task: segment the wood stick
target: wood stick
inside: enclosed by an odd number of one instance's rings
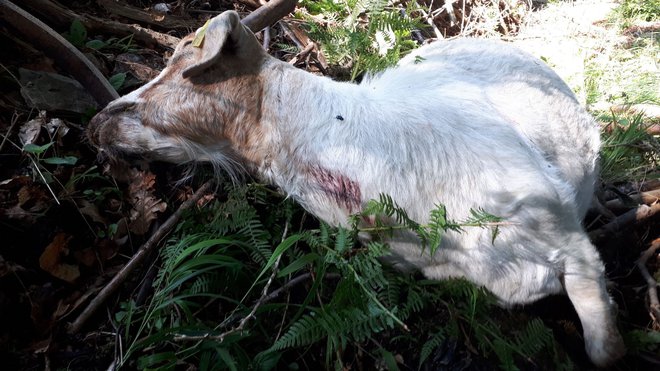
[[[59,65],[76,78],[94,98],[100,106],[104,106],[111,101],[120,97],[103,75],[83,54],[60,35],[44,23],[27,12],[6,0],[0,0],[0,20],[7,24],[16,31],[18,35],[30,41],[36,47],[55,60]]]
[[[652,255],[653,256],[660,247],[660,238],[656,238],[651,244],[647,250],[642,253],[636,264],[645,280],[647,284],[647,294],[649,301],[649,308],[650,314],[654,322],[660,322],[660,302],[658,298],[658,284],[652,275],[651,275],[646,267],[646,263]]]
[[[251,13],[242,20],[242,23],[255,33],[262,30],[265,27],[273,24],[294,10],[298,0],[272,0]]]
[[[210,190],[214,182],[212,179],[205,183],[195,192],[191,198],[182,203],[179,207],[148,240],[133,256],[130,260],[116,275],[97,295],[88,305],[85,309],[68,328],[68,333],[73,334],[78,333],[85,323],[112,294],[120,288],[123,283],[128,277],[141,263],[178,222],[184,211],[192,207],[204,195]]]
[[[660,203],[657,203],[650,206],[646,205],[642,205],[619,216],[612,221],[593,231],[589,232],[589,236],[592,241],[595,242],[602,240],[624,227],[630,225],[643,221],[652,217],[660,211]]]
[[[148,46],[156,46],[162,49],[174,49],[180,40],[179,38],[144,28],[137,25],[130,25],[89,15],[84,15],[78,14],[55,3],[49,0],[30,0],[23,5],[38,14],[44,19],[54,22],[60,27],[68,27],[74,19],[78,19],[85,27],[89,31],[104,34],[109,34],[121,37],[132,35],[135,40]]]
[[[657,189],[646,192],[642,192],[635,194],[629,196],[632,202],[637,205],[642,204],[650,205],[651,204],[660,201],[660,189]],[[618,198],[607,201],[604,206],[610,209],[617,210],[626,209],[630,208],[630,205]]]
[[[174,15],[164,15],[152,13],[125,3],[120,3],[113,0],[97,0],[95,1],[110,13],[144,24],[152,25],[167,30],[184,28],[189,31],[198,27],[197,22],[195,20],[188,18],[178,17]]]

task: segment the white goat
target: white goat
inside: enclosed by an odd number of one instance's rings
[[[469,216],[469,210],[480,208],[509,222],[493,242],[490,231],[478,227],[447,235],[435,255],[423,250],[415,236],[399,235],[389,240],[394,265],[418,269],[430,278],[464,277],[491,290],[504,304],[529,303],[547,295],[566,291],[582,321],[587,353],[596,365],[606,366],[626,352],[614,319],[612,302],[606,291],[603,264],[580,224],[592,197],[597,168],[599,133],[595,121],[581,108],[569,88],[546,64],[504,43],[474,39],[442,40],[415,50],[392,69],[366,79],[360,85],[336,82],[307,73],[267,55],[236,13],[229,10],[210,21],[201,49],[191,45],[194,35],[182,39],[168,65],[154,81],[110,104],[90,122],[89,136],[94,144],[109,154],[131,153],[171,162],[210,161],[231,170],[246,169],[276,185],[319,218],[333,225],[345,224],[349,215],[359,212],[367,201],[387,193],[415,220],[424,224],[435,204],[444,204],[450,217],[459,221]]]

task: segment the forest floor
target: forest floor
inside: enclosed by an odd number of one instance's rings
[[[76,331],[71,331],[92,300],[156,232],[183,201],[191,199],[196,185],[173,186],[183,170],[146,171],[134,170],[122,180],[108,177],[85,138],[84,127],[95,111],[76,103],[93,101],[82,89],[43,73],[72,74],[40,51],[40,47],[0,20],[0,215],[0,361],[4,369],[106,369],[117,362],[120,313],[126,313],[127,298],[144,301],[155,272],[148,264],[136,270]],[[660,368],[660,307],[653,307],[653,280],[660,280],[660,182],[658,166],[660,143],[660,20],[643,20],[621,15],[621,3],[591,0],[572,2],[553,2],[535,12],[526,12],[518,33],[501,37],[547,62],[567,83],[602,124],[606,155],[615,158],[604,165],[600,195],[602,210],[590,212],[586,223],[606,265],[610,291],[619,307],[619,320],[630,354],[614,368],[625,370]],[[123,95],[149,80],[164,66],[163,56],[171,52],[162,44],[106,34],[107,28],[75,23],[63,13],[50,14],[43,8],[31,11],[82,50]],[[513,319],[537,316],[551,329],[576,368],[591,368],[583,351],[575,314],[567,298],[549,298],[534,305],[513,310]],[[487,356],[483,361],[470,344],[460,344],[455,354],[473,353],[474,362],[443,361],[438,349],[431,358],[441,363],[424,364],[423,369],[495,369],[502,365]],[[233,3],[226,1],[204,8],[195,6],[177,27],[169,28],[141,23],[171,37],[181,37],[202,24],[205,13],[231,8]],[[136,22],[111,13],[99,2],[77,2],[62,9],[131,25]],[[286,60],[300,58],[298,65],[320,74],[325,64],[319,53],[299,54],[278,49],[273,53]],[[417,369],[415,350],[389,348],[401,369]],[[272,42],[294,44],[290,35],[301,41],[296,29],[278,33]],[[53,90],[53,95],[39,93],[42,105],[34,104],[25,98],[41,90]],[[525,359],[521,368],[553,369]],[[126,1],[121,2],[143,8],[158,2]],[[248,12],[247,1],[234,3],[235,8]],[[198,205],[214,198],[209,191]],[[191,369],[198,367],[184,362],[177,367]],[[158,254],[150,253],[146,260],[153,262]],[[627,130],[636,122],[639,130]]]

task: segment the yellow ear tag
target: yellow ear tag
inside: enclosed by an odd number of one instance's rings
[[[192,46],[199,48],[200,48],[204,40],[205,33],[207,28],[210,23],[210,20],[207,20],[206,22],[200,29],[197,33],[194,39],[193,38]]]

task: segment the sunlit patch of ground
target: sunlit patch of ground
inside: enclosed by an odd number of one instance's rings
[[[569,85],[575,92],[581,102],[596,111],[607,111],[613,105],[618,104],[659,103],[660,91],[660,45],[658,41],[660,33],[660,21],[651,22],[635,21],[630,25],[624,25],[622,18],[614,11],[618,6],[617,2],[609,1],[586,0],[571,2],[555,2],[540,10],[529,14],[519,34],[512,40],[514,44],[540,58],[550,65]]]

